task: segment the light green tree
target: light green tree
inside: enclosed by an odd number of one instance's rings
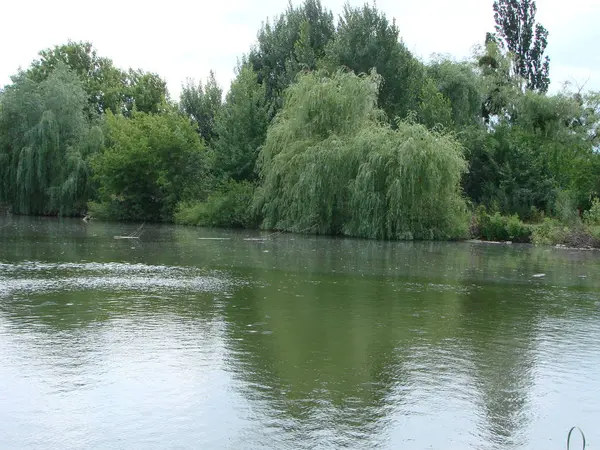
[[[88,157],[98,151],[102,144],[102,133],[98,127],[91,126],[87,114],[87,96],[78,76],[62,64],[57,64],[54,70],[40,82],[31,79],[28,72],[21,72],[13,78],[13,83],[5,88],[0,99],[0,200],[9,203],[15,213],[29,214],[70,215],[80,213],[85,210],[86,202],[91,190]]]
[[[384,239],[443,239],[462,237],[466,231],[465,203],[461,195],[460,181],[466,167],[460,144],[450,136],[439,132],[428,131],[424,126],[400,121],[396,131],[383,122],[384,114],[375,106],[381,78],[374,73],[362,77],[339,71],[330,76],[320,72],[303,75],[286,93],[284,107],[269,129],[260,157],[262,186],[257,191],[256,206],[264,216],[263,226],[272,229],[329,234],[337,234]]]

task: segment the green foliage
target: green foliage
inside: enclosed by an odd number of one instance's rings
[[[474,219],[474,225],[472,233],[475,237],[482,238],[489,241],[502,241],[529,242],[532,234],[532,228],[521,221],[517,215],[507,216],[502,216],[498,211],[493,214],[489,214],[484,207],[479,207],[476,212]]]
[[[101,114],[107,111],[120,112],[124,98],[124,73],[115,67],[110,59],[98,56],[96,51],[90,42],[79,42],[70,41],[62,45],[40,51],[38,60],[34,61],[28,71],[29,78],[39,83],[47,79],[59,65],[66,65],[78,76],[88,97],[89,107],[88,111],[89,115]]]
[[[554,203],[553,214],[562,224],[571,225],[578,223],[580,219],[576,206],[573,193],[568,191],[563,191],[561,190],[557,192],[556,198]]]
[[[537,222],[550,215],[570,226],[563,242],[592,243],[578,216],[583,210],[586,223],[596,223],[597,198],[600,194],[600,93],[568,92],[547,96],[548,60],[543,58],[548,32],[535,22],[534,0],[497,0],[494,4],[497,34],[490,34],[472,62],[459,62],[441,56],[424,65],[405,48],[395,23],[373,4],[358,7],[346,5],[335,27],[333,14],[317,0],[303,0],[260,28],[256,46],[242,60],[225,100],[212,72],[205,85],[186,82],[178,105],[170,102],[165,81],[152,72],[116,69],[110,59],[98,56],[90,42],[70,42],[40,52],[39,58],[0,93],[0,203],[9,204],[15,212],[38,214],[78,214],[88,205],[96,216],[132,220],[171,220],[178,204],[178,221],[212,225],[249,226],[246,181],[257,187],[254,205],[264,217],[263,227],[380,238],[457,238],[465,235],[467,215],[462,189],[472,204],[493,208],[494,214],[481,217],[483,233],[496,239],[525,240],[530,229],[519,221]]]
[[[421,91],[421,99],[419,113],[420,122],[430,128],[441,126],[445,128],[452,128],[453,124],[452,113],[452,108],[450,100],[443,94],[438,89],[434,80],[428,79],[424,84]]]
[[[257,193],[257,206],[264,215],[263,225],[267,228],[388,239],[433,239],[462,237],[466,230],[465,205],[459,190],[460,178],[466,166],[460,145],[450,136],[428,130],[420,125],[400,121],[396,131],[381,123],[382,113],[375,107],[380,79],[376,74],[361,77],[339,71],[330,78],[320,73],[304,74],[287,92],[283,110],[269,129],[265,145],[261,152],[261,172],[263,185]]]
[[[595,239],[600,242],[600,226],[596,225],[595,226],[591,226],[589,227],[590,233],[593,237]]]
[[[428,65],[426,69],[427,76],[434,81],[437,89],[442,94],[448,99],[451,107],[452,122],[459,128],[471,125],[478,125],[481,121],[481,112],[483,97],[483,91],[481,83],[476,73],[471,65],[467,63],[459,63],[446,58],[438,58]]]
[[[537,10],[535,0],[496,0],[493,5],[496,33],[495,39],[504,46],[515,57],[513,70],[514,74],[523,78],[526,82],[527,89],[533,90],[545,93],[548,89],[550,83],[549,74],[549,58],[543,56],[547,45],[548,31],[540,24],[535,22],[535,17]]]
[[[210,194],[205,201],[190,201],[180,203],[175,214],[175,222],[180,224],[189,225],[219,227],[248,228],[256,226],[257,221],[253,213],[252,205],[255,186],[248,182],[236,182],[232,180],[228,180]]]
[[[475,65],[479,74],[479,85],[483,95],[482,110],[482,117],[487,124],[492,125],[496,117],[505,117],[510,116],[506,111],[522,93],[521,87],[522,79],[514,76],[511,72],[513,61],[512,57],[503,53],[496,42],[493,40],[487,42],[484,48],[477,48],[474,55],[475,61]]]
[[[597,229],[588,227],[581,226],[581,224],[574,224],[570,226],[560,223],[558,220],[546,218],[541,225],[535,227],[532,236],[532,242],[536,245],[558,245],[573,248],[600,248],[600,236],[597,235]]]
[[[357,74],[368,73],[374,68],[383,78],[378,97],[380,107],[385,111],[391,122],[395,123],[396,118],[406,118],[410,111],[418,110],[424,71],[422,64],[413,56],[399,39],[399,30],[394,20],[390,23],[385,15],[373,5],[366,4],[361,7],[354,8],[346,4],[334,37],[327,46],[326,53],[327,65],[332,71],[341,66],[348,68]]]
[[[260,147],[264,144],[268,122],[267,113],[267,105],[265,99],[265,86],[258,84],[256,75],[249,66],[242,66],[227,95],[226,101],[216,118],[215,133],[219,136],[214,143],[215,157],[215,172],[218,177],[230,177],[237,181],[248,180],[254,180],[258,177],[255,168]]]
[[[583,213],[583,217],[585,222],[590,225],[600,225],[600,198],[596,197],[592,200],[592,204],[589,210],[588,210]]]
[[[568,228],[563,225],[558,221],[556,219],[546,218],[541,225],[536,226],[533,231],[531,239],[535,245],[553,245],[562,244],[565,240],[566,236],[568,232]]]
[[[269,108],[269,118],[272,118],[281,107],[283,98],[282,93],[295,79],[297,74],[302,70],[311,70],[316,68],[316,62],[323,57],[326,45],[335,33],[333,14],[322,6],[320,0],[306,0],[299,6],[295,7],[290,3],[287,10],[271,23],[266,22],[258,34],[258,42],[256,47],[252,49],[248,57],[248,61],[258,76],[258,82],[264,86],[267,104]]]
[[[106,118],[107,137],[105,150],[92,159],[95,179],[99,186],[99,194],[100,206],[95,208],[104,211],[113,219],[124,220],[145,220],[166,221],[171,220],[177,202],[201,196],[205,189],[206,178],[207,154],[194,128],[186,118],[172,113],[157,115],[151,115],[144,113],[134,113],[131,118],[109,114]]]
[[[166,82],[158,74],[146,72],[142,70],[136,70],[130,69],[127,75],[125,93],[125,103],[122,110],[124,114],[129,115],[134,111],[149,113],[159,113],[165,110],[168,97]]]
[[[550,213],[556,210],[556,196],[559,191],[571,191],[573,198],[572,210],[583,207],[591,196],[595,195],[600,165],[600,155],[595,151],[591,133],[593,120],[583,124],[579,119],[585,112],[572,96],[560,95],[550,97],[530,92],[515,97],[504,109],[504,117],[497,118],[495,125],[488,130],[483,129],[463,136],[463,141],[470,152],[470,170],[465,182],[465,190],[475,202],[489,205],[496,203],[503,214],[518,214],[526,220],[532,207]]]
[[[188,79],[186,83],[182,88],[179,106],[182,113],[188,116],[197,125],[199,133],[209,147],[217,137],[217,133],[215,129],[215,120],[221,108],[222,98],[222,90],[218,85],[214,73],[211,71],[208,79],[204,87],[200,81],[197,85],[192,80]]]
[[[89,105],[86,111],[91,118],[97,115],[110,111],[116,114],[121,113],[130,114],[135,106],[136,110],[144,112],[157,112],[163,109],[168,96],[165,82],[158,75],[137,70],[130,70],[126,72],[114,67],[112,60],[108,58],[98,56],[91,43],[68,41],[68,43],[41,51],[39,60],[34,61],[28,71],[28,77],[38,83],[47,79],[59,65],[67,65],[79,78],[86,93]]]
[[[77,75],[59,63],[56,68],[41,82],[33,81],[25,71],[13,78],[13,84],[6,87],[0,99],[0,200],[11,204],[13,212],[24,214],[53,214],[70,215],[79,213],[83,210],[91,189],[87,157],[98,150],[102,144],[102,132],[96,127],[91,126],[85,113],[87,103],[85,92]]]
[[[526,220],[533,208],[543,211],[550,211],[554,203],[557,186],[545,155],[540,150],[534,136],[521,128],[502,121],[492,132],[481,131],[472,135],[468,144],[471,152],[469,172],[465,182],[465,190],[474,202],[489,206],[496,205],[501,213],[507,215],[517,214]]]

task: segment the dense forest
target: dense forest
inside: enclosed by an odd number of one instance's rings
[[[549,95],[550,61],[545,54],[549,33],[537,20],[534,0],[497,0],[492,7],[496,29],[484,36],[469,60],[459,61],[441,55],[422,62],[406,48],[395,22],[369,3],[361,7],[346,6],[337,18],[317,0],[307,0],[262,25],[256,42],[238,62],[235,79],[225,94],[211,72],[204,83],[186,82],[177,101],[170,98],[164,81],[158,74],[117,67],[87,42],[70,42],[42,51],[27,69],[19,71],[0,92],[0,208],[16,214],[79,216],[88,214],[97,219],[174,222],[192,225],[253,228],[386,239],[462,239],[467,237],[584,246],[600,245],[600,94],[566,86],[558,93]]]

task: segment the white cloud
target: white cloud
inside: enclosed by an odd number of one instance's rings
[[[212,68],[225,89],[229,86],[237,59],[250,48],[263,21],[284,11],[288,0],[265,0],[261,2],[250,2],[246,0],[173,0],[158,4],[136,0],[108,0],[93,4],[71,0],[32,0],[28,2],[11,2],[3,6],[3,25],[0,29],[1,54],[0,63],[0,84],[6,84],[19,67],[27,67],[39,50],[71,40],[91,40],[101,55],[109,57],[120,67],[133,67],[157,72],[167,80],[172,95],[177,96],[182,82],[188,77],[204,78]],[[493,29],[492,0],[480,0],[403,2],[396,0],[378,0],[376,5],[390,17],[395,17],[405,44],[419,57],[426,58],[433,53],[447,53],[459,58],[469,57],[473,46],[483,40],[486,32]],[[548,51],[551,58],[551,74],[554,89],[559,88],[562,81],[574,78],[579,82],[587,81],[586,88],[600,90],[600,61],[593,46],[600,41],[600,32],[593,22],[600,16],[600,0],[571,0],[567,9],[563,1],[555,0],[537,0],[538,18],[550,31]],[[344,0],[322,0],[336,15],[342,11]],[[351,5],[361,5],[364,0],[350,0]]]

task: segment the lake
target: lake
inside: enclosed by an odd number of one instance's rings
[[[568,430],[575,424],[584,430],[591,449],[600,443],[600,252],[471,243],[385,242],[245,231],[213,230],[162,225],[115,224],[92,221],[2,216],[0,220],[0,449],[168,449],[172,448],[275,449],[367,448],[392,449],[564,449]],[[140,233],[139,240],[114,238]],[[578,437],[571,448],[582,448]]]

